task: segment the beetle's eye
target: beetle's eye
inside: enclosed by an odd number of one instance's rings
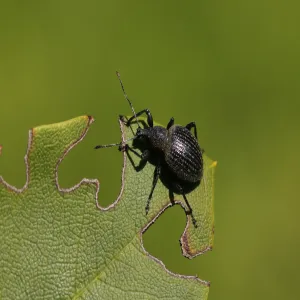
[[[137,136],[141,135],[141,128],[138,128],[136,134]]]

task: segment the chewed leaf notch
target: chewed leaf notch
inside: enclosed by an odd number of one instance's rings
[[[93,119],[91,117],[83,116],[61,123],[37,127],[30,131],[28,149],[25,159],[27,174],[27,182],[21,190],[9,185],[0,175],[0,296],[5,299],[62,299],[66,298],[87,299],[156,299],[161,298],[184,299],[207,299],[208,291],[208,283],[193,276],[184,276],[171,273],[164,267],[163,263],[146,252],[142,243],[142,234],[150,225],[166,208],[171,206],[168,191],[163,184],[159,183],[154,195],[149,215],[145,216],[145,205],[152,179],[154,167],[148,163],[140,173],[135,171],[125,152],[120,195],[112,205],[104,209],[98,200],[99,184],[97,180],[84,179],[75,187],[68,189],[60,188],[57,173],[59,165],[65,155],[84,138]],[[213,212],[212,197],[214,164],[205,156],[205,182],[188,195],[195,212],[195,216],[199,222],[199,229],[194,229],[187,215],[187,224],[181,239],[183,254],[190,258],[211,248],[213,240]],[[120,122],[123,140],[130,138],[132,131]],[[181,196],[177,196],[175,200],[184,207]]]

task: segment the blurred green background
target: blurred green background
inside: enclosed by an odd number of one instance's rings
[[[167,124],[172,115],[180,125],[196,120],[200,144],[210,157],[217,160],[215,203],[216,230],[214,250],[192,260],[182,257],[178,241],[185,225],[185,214],[179,206],[171,208],[144,234],[144,242],[150,253],[162,259],[170,270],[186,274],[196,274],[203,279],[212,281],[209,300],[224,299],[300,299],[298,284],[300,239],[298,218],[300,210],[299,184],[300,76],[300,31],[299,4],[294,1],[255,0],[251,1],[188,1],[122,1],[118,0],[102,1],[91,0],[83,1],[56,0],[48,1],[0,1],[0,143],[4,146],[0,160],[0,173],[9,183],[22,187],[25,181],[24,155],[26,151],[29,127],[61,121],[85,114],[92,114],[96,120],[84,141],[70,152],[58,170],[61,186],[70,187],[85,177],[99,179],[101,183],[100,200],[105,205],[111,203],[119,192],[122,158],[116,149],[93,150],[94,145],[119,141],[118,114],[130,114],[130,110],[123,97],[115,72],[120,72],[127,91],[137,109],[150,108],[157,123]]]

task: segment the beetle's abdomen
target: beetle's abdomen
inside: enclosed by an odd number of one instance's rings
[[[169,129],[168,136],[169,142],[168,140],[167,147],[168,149],[165,150],[165,159],[167,164],[171,170],[176,174],[178,178],[190,182],[196,182],[202,179],[203,171],[203,165],[202,152],[199,145],[197,140],[187,128],[178,125],[174,125]]]

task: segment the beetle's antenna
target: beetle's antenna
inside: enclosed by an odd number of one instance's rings
[[[134,109],[132,104],[125,91],[124,86],[121,79],[120,74],[117,70],[116,73],[116,74],[119,80],[123,93],[125,98],[128,102],[131,108],[137,123],[138,127],[141,128],[137,117]]]
[[[99,145],[95,146],[95,148],[93,149],[107,148],[115,146],[121,146],[125,144],[126,145],[128,141],[135,140],[133,139],[137,138],[137,136],[134,136],[134,137],[124,141],[124,142],[119,143],[115,143],[103,145]]]

